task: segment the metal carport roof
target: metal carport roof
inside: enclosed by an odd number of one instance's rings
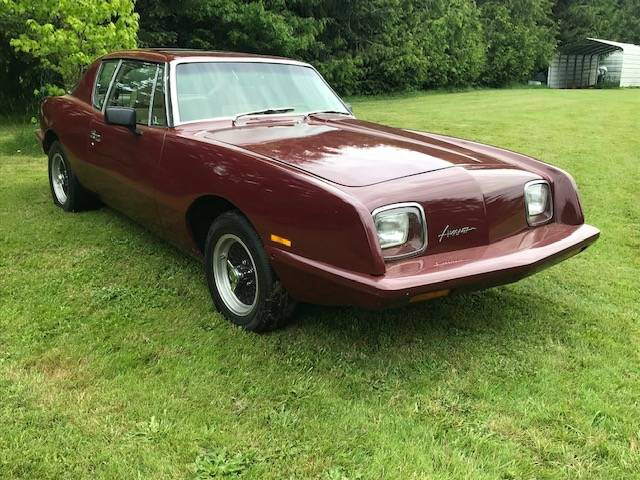
[[[560,54],[565,55],[596,55],[610,53],[619,50],[623,50],[623,44],[615,44],[618,42],[613,42],[592,38],[588,38],[579,42],[563,46],[560,50]]]

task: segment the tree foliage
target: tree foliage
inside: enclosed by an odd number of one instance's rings
[[[640,0],[557,0],[554,9],[554,16],[557,20],[559,27],[559,41],[564,44],[577,42],[587,37],[601,38],[631,43],[640,43]]]
[[[556,47],[555,26],[551,18],[552,5],[550,0],[512,0],[508,2],[497,0],[479,1],[483,21],[487,51],[487,61],[483,80],[490,85],[500,85],[515,81],[526,80],[527,76],[536,70],[547,65]]]
[[[0,0],[0,79],[4,86],[0,99],[17,98],[46,83],[68,88],[76,80],[79,73],[93,58],[108,51],[136,46],[136,32],[140,47],[158,46],[237,51],[281,55],[312,62],[336,89],[343,94],[377,93],[401,90],[472,85],[502,85],[525,80],[537,71],[545,69],[557,46],[593,36],[640,44],[640,0],[404,0],[136,0],[120,0]]]
[[[140,42],[142,46],[167,46],[244,51],[297,57],[311,62],[343,93],[375,93],[394,90],[474,83],[482,70],[485,58],[481,22],[474,0],[355,0],[347,3],[342,0],[273,0],[251,1],[217,0],[189,0],[182,2],[167,0],[138,0],[137,9],[141,15]]]
[[[48,72],[38,67],[38,62],[32,58],[16,51],[10,44],[11,39],[22,33],[23,26],[15,15],[9,15],[2,0],[0,0],[0,86],[0,108],[5,111],[11,111],[18,110],[23,106],[32,104],[34,99],[33,92],[43,81],[43,76]]]
[[[322,23],[312,18],[298,15],[288,5],[296,2],[286,2],[282,0],[248,1],[222,0],[138,0],[136,8],[142,17],[139,38],[141,46],[179,46],[185,48],[231,50],[250,52],[261,52],[286,56],[300,55],[311,47]]]
[[[50,92],[60,91],[61,87],[70,88],[78,79],[83,69],[96,57],[115,49],[135,47],[138,24],[138,14],[134,12],[133,0],[113,0],[106,2],[102,0],[0,0],[2,4],[4,21],[8,23],[10,18],[15,32],[9,42],[15,51],[37,61],[42,69],[51,73],[58,79],[57,85],[49,83],[44,87]]]

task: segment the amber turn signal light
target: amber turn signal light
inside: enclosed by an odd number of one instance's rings
[[[288,239],[272,234],[271,235],[271,241],[284,245],[288,247],[291,247],[292,242]]]

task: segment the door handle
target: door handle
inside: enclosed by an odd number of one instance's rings
[[[95,130],[91,130],[89,133],[89,138],[90,138],[92,142],[100,142],[101,140],[101,134]]]

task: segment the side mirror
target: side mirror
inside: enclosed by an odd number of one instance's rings
[[[136,111],[134,108],[126,107],[107,107],[105,111],[105,120],[107,124],[123,126],[129,129],[135,134],[141,133],[137,130],[136,123]]]

